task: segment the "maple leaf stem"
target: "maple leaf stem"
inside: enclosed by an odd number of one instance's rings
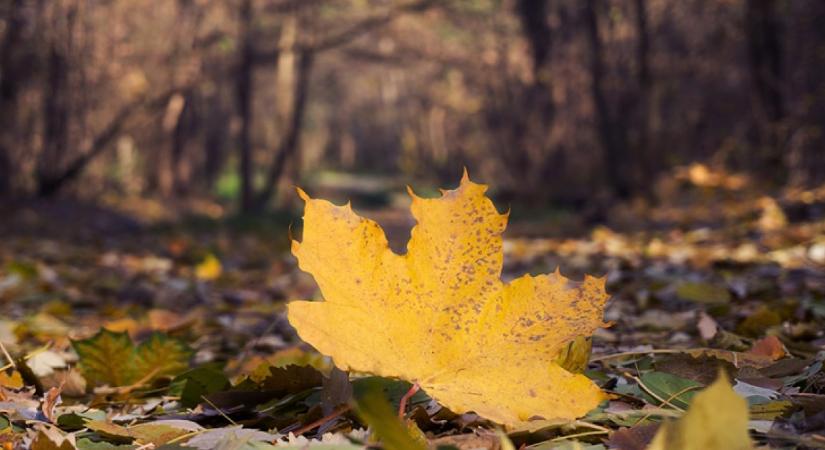
[[[403,420],[406,412],[406,408],[408,401],[421,389],[417,381],[404,395],[401,399],[399,403],[399,409],[398,413],[399,417]]]
[[[348,405],[343,405],[333,410],[333,412],[311,423],[304,426],[293,432],[295,436],[299,436],[334,419],[349,411],[352,407]]]

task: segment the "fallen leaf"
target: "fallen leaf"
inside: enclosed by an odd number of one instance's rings
[[[484,194],[486,186],[471,182],[465,174],[457,190],[443,191],[441,199],[423,199],[410,192],[412,213],[418,223],[413,229],[405,256],[393,253],[379,224],[356,215],[348,204],[340,207],[298,191],[305,202],[303,242],[293,241],[292,249],[301,269],[313,275],[324,296],[325,302],[291,301],[287,315],[301,338],[332,358],[340,368],[417,382],[427,393],[455,412],[473,411],[496,422],[513,425],[537,416],[549,419],[571,419],[583,416],[606,397],[590,379],[562,368],[556,360],[570,342],[605,326],[602,309],[608,297],[604,290],[604,279],[585,277],[584,283],[574,283],[557,273],[537,276],[524,276],[504,284],[500,278],[503,259],[501,235],[508,221]]]
[[[10,374],[6,371],[0,371],[0,386],[2,387],[16,389],[22,388],[24,384],[22,377],[19,371],[13,370]]]
[[[322,385],[323,379],[322,374],[313,367],[289,365],[285,367],[269,367],[269,375],[259,383],[261,390],[270,391],[277,396],[284,396]]]
[[[173,376],[183,372],[188,369],[188,361],[191,356],[192,352],[185,344],[178,340],[170,338],[160,333],[153,333],[148,340],[144,341],[136,348],[135,369],[141,378],[151,374],[151,379],[166,376]]]
[[[30,447],[33,450],[72,450],[76,449],[75,442],[73,435],[64,435],[58,428],[49,426],[42,426],[39,429]]]
[[[120,443],[127,442],[131,442],[134,438],[126,427],[103,420],[92,420],[86,422],[85,426],[90,430],[94,431],[110,440]]]
[[[762,210],[761,215],[757,222],[757,227],[764,232],[774,232],[782,229],[786,227],[788,223],[788,220],[784,212],[775,199],[768,197],[762,197],[758,203]]]
[[[135,336],[140,328],[140,324],[134,319],[126,317],[105,322],[102,327],[110,331],[115,332],[127,332],[131,336]]]
[[[142,444],[152,444],[158,447],[172,440],[194,432],[200,432],[204,428],[193,422],[182,420],[162,420],[139,424],[128,427],[128,432],[135,438],[137,443]]]
[[[133,343],[126,332],[117,333],[103,328],[94,336],[88,339],[71,342],[79,356],[79,367],[85,379],[93,385],[108,384],[112,386],[123,386],[131,382],[135,377]]]
[[[733,388],[736,393],[747,399],[756,398],[771,399],[775,399],[780,395],[778,391],[773,389],[754,385],[737,379]]]
[[[729,291],[726,287],[709,283],[697,282],[684,282],[679,285],[676,290],[676,295],[682,299],[698,303],[715,304],[724,304],[729,303],[731,299],[731,295]]]
[[[771,360],[775,361],[781,359],[787,354],[781,341],[776,335],[771,335],[755,342],[749,353],[757,355],[769,357]]]
[[[688,349],[683,352],[694,357],[698,358],[703,356],[715,358],[729,362],[736,368],[747,367],[762,368],[767,367],[773,364],[773,360],[765,356],[733,351],[710,348],[701,348],[697,349]]]
[[[774,420],[779,417],[787,414],[793,408],[793,404],[791,401],[783,400],[776,400],[765,403],[763,403],[750,406],[750,420]]]
[[[182,404],[188,407],[192,407],[202,402],[204,396],[222,391],[229,387],[230,383],[226,376],[221,371],[208,367],[199,367],[180,374],[173,381],[173,383],[182,382],[183,386],[181,394],[181,400]]]
[[[222,273],[222,266],[217,257],[212,254],[208,254],[195,268],[195,274],[198,279],[209,281],[217,279]]]
[[[253,429],[242,428],[241,426],[231,426],[229,427],[211,429],[197,435],[185,442],[185,447],[206,450],[219,448],[238,449],[256,448],[253,444],[277,441],[280,436]]]
[[[730,375],[736,374],[736,369],[732,364],[725,360],[706,355],[700,355],[695,357],[685,353],[676,353],[672,354],[667,354],[655,359],[654,364],[656,371],[668,373],[672,375],[694,381],[704,386],[711,384],[717,378],[720,369],[724,370]]]
[[[654,371],[645,374],[641,377],[641,381],[646,388],[644,391],[646,400],[650,403],[659,406],[663,406],[668,405],[680,408],[685,408],[696,393],[703,385],[692,380],[683,378],[667,373]]]
[[[719,327],[717,323],[713,318],[703,311],[700,313],[700,317],[697,323],[697,329],[701,338],[706,341],[710,341],[717,334]]]
[[[198,310],[193,311],[186,315],[182,315],[171,311],[160,309],[151,309],[147,314],[149,329],[157,331],[168,332],[182,329],[190,326],[197,321],[197,316]]]
[[[40,378],[44,388],[61,387],[62,389],[61,395],[69,397],[79,397],[85,395],[87,384],[85,379],[75,367],[68,370],[62,370],[56,371],[51,375]]]
[[[135,450],[137,447],[133,445],[125,444],[120,445],[112,444],[108,442],[104,441],[95,441],[91,439],[83,437],[77,440],[77,448],[80,450]]]
[[[432,448],[477,449],[498,450],[504,450],[501,444],[502,438],[492,433],[480,433],[478,434],[462,434],[440,437],[430,441]]]
[[[353,393],[353,388],[347,373],[337,368],[333,368],[328,377],[324,377],[322,384],[323,386],[321,393],[321,405],[324,415],[330,415],[338,406],[347,404],[351,401]]]
[[[365,394],[358,399],[356,411],[363,421],[367,423],[382,442],[386,448],[396,450],[422,450],[427,448],[425,439],[416,439],[416,435],[397,418],[388,402],[383,397],[380,387],[376,384],[371,384],[366,390]]]
[[[26,364],[37,377],[44,377],[53,374],[55,369],[64,368],[66,367],[66,360],[59,354],[50,350],[44,350],[46,351],[39,352],[27,360]]]
[[[768,328],[782,324],[782,318],[780,314],[764,305],[761,305],[757,310],[750,314],[737,326],[736,330],[739,334],[751,337],[756,337],[763,334]]]
[[[60,395],[62,389],[59,387],[52,387],[45,393],[41,407],[41,410],[45,418],[51,423],[55,423],[56,418],[55,413],[55,408],[63,402]]]
[[[644,450],[653,438],[660,424],[643,424],[630,427],[624,427],[612,433],[607,443],[611,449],[618,450]]]
[[[155,332],[144,342],[136,347],[126,332],[117,333],[103,328],[94,337],[71,342],[79,356],[79,367],[86,380],[93,385],[126,386],[136,382],[146,383],[163,376],[174,376],[186,370],[192,351],[180,341]]]
[[[688,410],[682,418],[675,422],[665,422],[659,429],[648,450],[744,450],[753,448],[748,433],[748,408],[746,400],[734,392],[726,375],[720,374],[719,378],[706,389],[696,394]]]

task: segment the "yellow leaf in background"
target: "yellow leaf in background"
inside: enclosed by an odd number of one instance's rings
[[[5,371],[0,371],[0,387],[16,389],[22,388],[24,384],[21,374],[16,370],[9,373]]]
[[[292,301],[288,308],[288,318],[303,339],[331,358],[339,368],[417,382],[431,396],[457,413],[471,411],[502,424],[515,425],[534,417],[549,419],[574,419],[587,413],[606,397],[588,377],[565,370],[557,360],[571,342],[603,326],[603,308],[607,297],[602,279],[586,277],[583,283],[574,283],[559,274],[524,276],[504,284],[500,278],[503,260],[501,235],[508,221],[485,195],[486,186],[471,182],[465,174],[457,190],[444,191],[438,199],[424,199],[412,194],[411,211],[417,222],[404,256],[391,252],[381,226],[354,213],[349,205],[337,206],[298,191],[305,202],[303,242],[294,241],[292,250],[301,269],[313,275],[324,297],[324,302]]]
[[[763,232],[771,232],[778,231],[786,227],[788,223],[788,220],[783,210],[776,200],[770,197],[763,197],[758,202],[761,209],[762,209],[761,214],[757,222],[757,228]]]
[[[747,450],[753,448],[748,433],[748,406],[746,400],[734,392],[725,374],[721,372],[719,377],[714,383],[694,397],[685,415],[676,422],[666,422],[660,428],[647,450]]]
[[[195,268],[195,274],[198,279],[209,281],[217,279],[222,273],[222,266],[218,258],[211,254],[208,254],[203,261],[198,264]]]

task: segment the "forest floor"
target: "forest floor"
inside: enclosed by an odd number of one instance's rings
[[[0,226],[0,338],[5,366],[0,374],[0,441],[8,448],[37,444],[42,448],[261,448],[318,445],[339,449],[373,445],[364,429],[383,425],[365,422],[341,404],[342,382],[329,361],[301,342],[285,317],[286,300],[319,298],[314,279],[300,271],[289,251],[291,217],[274,216],[264,221],[200,220],[167,225],[148,224],[113,210],[65,202],[17,205]],[[575,237],[558,236],[548,221],[516,219],[505,236],[505,281],[524,273],[548,273],[558,267],[564,275],[578,280],[585,274],[605,276],[611,298],[604,317],[614,325],[594,335],[591,361],[586,374],[614,397],[577,423],[509,431],[509,440],[517,447],[536,449],[572,448],[640,450],[646,447],[663,418],[678,416],[688,407],[691,397],[724,370],[750,407],[750,433],[758,445],[779,448],[825,448],[825,191],[776,192],[771,198],[708,173],[678,182],[658,208],[629,204],[611,211],[608,226],[581,223],[573,228],[590,230]],[[489,422],[473,414],[453,414],[420,392],[411,399],[408,416],[433,447],[496,448],[509,445]],[[402,208],[364,212],[387,228],[395,249],[402,248],[412,221]],[[396,409],[409,384],[394,380],[379,381]],[[351,381],[357,402],[363,377]]]

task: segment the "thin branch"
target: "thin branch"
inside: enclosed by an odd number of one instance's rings
[[[411,12],[419,12],[429,8],[437,3],[435,0],[418,0],[392,9],[383,14],[367,18],[341,31],[321,39],[303,49],[312,51],[317,53],[321,52],[345,45],[366,34],[387,24],[393,20],[399,15]]]
[[[305,433],[323,425],[328,422],[333,420],[347,412],[352,408],[348,405],[342,405],[337,408],[330,414],[319,419],[296,430],[292,432],[295,436],[299,436]]]
[[[105,151],[109,145],[120,133],[127,121],[138,111],[143,108],[154,108],[164,105],[168,99],[182,88],[172,88],[155,97],[149,99],[143,98],[132,102],[121,108],[107,125],[95,138],[87,151],[77,157],[58,175],[39,180],[38,192],[39,196],[47,197],[57,193],[64,184],[80,175],[89,163]]]
[[[1,339],[0,341],[0,349],[4,355],[11,365],[13,368],[17,369],[16,363],[10,355],[2,341]]]
[[[233,425],[239,425],[218,407],[204,395],[201,395],[201,398],[206,402],[213,408],[225,419],[230,423]]]

